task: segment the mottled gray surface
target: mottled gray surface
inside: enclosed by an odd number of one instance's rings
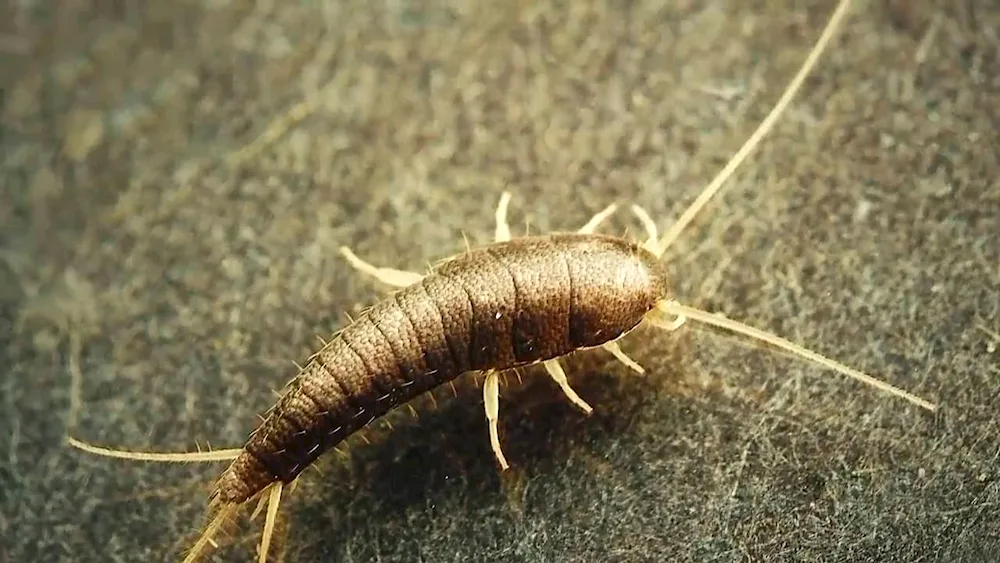
[[[0,561],[173,561],[194,538],[218,465],[163,466],[93,457],[62,445],[70,420],[72,371],[79,369],[81,409],[74,435],[101,444],[138,449],[185,450],[239,445],[300,361],[327,335],[386,290],[348,269],[335,250],[345,243],[373,262],[413,269],[490,237],[494,204],[505,187],[513,190],[512,223],[536,232],[577,226],[610,201],[641,203],[665,228],[761,120],[810,48],[835,2],[456,2],[354,2],[21,2],[0,16],[2,103],[0,180]],[[567,362],[571,380],[597,412],[585,420],[537,370],[503,392],[502,438],[513,470],[500,477],[489,449],[478,389],[443,390],[413,418],[404,412],[347,447],[348,456],[328,455],[286,500],[277,561],[702,561],[787,560],[981,561],[1000,552],[1000,290],[1000,36],[1000,9],[995,2],[862,2],[778,128],[669,255],[681,300],[772,330],[941,403],[935,415],[810,365],[695,326],[672,335],[643,330],[623,344],[650,372],[641,379],[596,351]],[[244,521],[211,561],[245,561],[253,554],[261,523]],[[275,120],[305,99],[303,120],[269,142],[252,144]],[[606,230],[636,232],[637,224],[623,211]]]

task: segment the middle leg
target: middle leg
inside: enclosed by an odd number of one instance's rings
[[[510,467],[503,453],[499,439],[498,425],[499,411],[499,377],[497,371],[491,371],[486,374],[486,378],[483,389],[485,414],[488,422],[491,447],[494,454],[501,467],[501,470],[505,470]]]
[[[561,365],[557,359],[544,361],[543,365],[548,373],[559,386],[570,401],[588,415],[592,413],[593,408],[576,393],[569,384],[567,377]]]

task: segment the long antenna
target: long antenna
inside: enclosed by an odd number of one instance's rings
[[[764,136],[771,130],[779,117],[783,113],[826,48],[848,12],[851,0],[841,0],[828,22],[817,42],[775,106],[740,149],[717,175],[704,189],[698,197],[670,227],[659,241],[653,251],[657,256],[661,256],[707,203],[721,188],[737,168],[756,147]]]
[[[906,400],[932,412],[936,410],[936,405],[924,399],[869,375],[844,365],[831,359],[777,336],[736,321],[683,305],[671,300],[662,302],[657,306],[657,310],[679,318],[688,318],[753,338],[774,346],[852,378],[868,385]],[[671,323],[663,322],[662,326],[667,326]]]

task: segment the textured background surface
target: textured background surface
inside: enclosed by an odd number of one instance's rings
[[[809,49],[835,2],[354,2],[20,2],[1,17],[2,141],[0,196],[0,561],[171,561],[202,523],[205,496],[220,465],[162,466],[97,458],[65,448],[74,369],[81,375],[78,437],[107,445],[170,450],[237,446],[316,342],[386,290],[348,270],[335,249],[345,243],[373,262],[413,269],[490,236],[495,202],[506,185],[515,193],[511,222],[538,231],[575,227],[612,200],[641,203],[666,227],[764,116]],[[490,456],[478,389],[444,390],[414,418],[404,413],[323,461],[286,500],[279,552],[284,561],[576,561],[853,559],[975,561],[1000,550],[1000,350],[1000,139],[1000,10],[995,2],[862,2],[779,127],[726,190],[681,238],[669,256],[680,299],[781,334],[942,403],[934,415],[809,365],[694,326],[674,335],[643,331],[623,344],[651,373],[639,379],[598,352],[578,356],[567,366],[575,386],[598,410],[585,420],[538,371],[503,391],[501,432],[513,470],[500,477]],[[213,561],[242,561],[252,554],[261,524],[244,522]],[[268,144],[252,142],[301,101],[302,121]],[[637,230],[623,212],[606,230]]]

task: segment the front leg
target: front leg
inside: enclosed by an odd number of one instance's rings
[[[361,272],[375,278],[379,281],[388,285],[396,287],[404,287],[412,285],[420,281],[424,276],[418,273],[382,267],[378,267],[366,262],[358,257],[347,247],[344,246],[339,249],[341,253],[352,267]]]

